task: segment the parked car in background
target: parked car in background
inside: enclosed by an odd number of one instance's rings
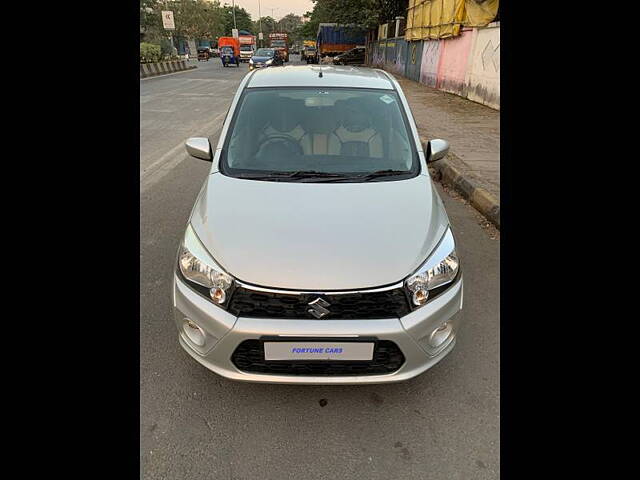
[[[212,57],[219,57],[220,55],[219,49],[217,48],[210,48],[210,52]]]
[[[199,47],[197,50],[197,57],[198,61],[208,61],[209,59],[210,54],[209,49],[208,47]]]
[[[261,48],[257,50],[249,61],[249,70],[266,67],[280,65],[284,65],[284,59],[280,51],[272,48]]]
[[[463,303],[463,274],[456,241],[446,210],[428,172],[428,165],[445,157],[449,147],[445,140],[435,139],[422,143],[406,98],[396,80],[384,71],[357,67],[331,67],[320,75],[316,67],[304,65],[248,73],[241,83],[226,118],[217,145],[212,146],[208,138],[191,138],[185,142],[188,154],[212,164],[194,206],[178,250],[174,268],[172,304],[179,343],[192,358],[215,373],[231,379],[255,382],[301,384],[373,384],[403,381],[423,373],[443,359],[456,344]]]
[[[345,52],[341,54],[336,55],[333,59],[333,63],[336,65],[363,65],[365,62],[365,46],[360,46]]]

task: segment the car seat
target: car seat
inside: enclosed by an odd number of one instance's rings
[[[384,154],[383,141],[379,131],[375,127],[371,111],[367,106],[366,101],[361,98],[351,98],[349,99],[337,101],[335,106],[337,114],[339,118],[339,125],[334,131],[334,137],[338,143],[339,155],[378,158],[382,158]]]
[[[305,155],[339,155],[339,143],[333,132],[338,125],[336,116],[333,107],[319,106],[321,107],[313,106],[310,107],[304,106],[303,128],[307,131],[300,141]]]

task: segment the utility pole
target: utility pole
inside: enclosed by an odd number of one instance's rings
[[[173,33],[171,33],[168,35],[171,43],[172,50],[171,55],[173,55],[173,49],[176,48],[174,44],[174,38]],[[169,4],[168,0],[166,0],[164,1],[165,9],[168,10],[169,8]]]
[[[263,36],[263,34],[261,24],[261,13],[260,0],[258,0],[259,14],[259,31],[260,35],[258,36]],[[263,41],[264,40],[260,39],[260,47],[264,46],[263,45]]]
[[[234,29],[237,29],[236,21],[235,10],[235,0],[233,0],[232,3],[233,19],[234,25]]]
[[[280,8],[276,7],[268,7],[266,8],[270,8],[272,13],[271,18],[274,20],[276,29],[279,30],[279,25],[278,27],[279,22],[276,21],[274,15],[274,10],[278,10]]]

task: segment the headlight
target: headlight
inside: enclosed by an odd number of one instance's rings
[[[406,287],[410,293],[412,302],[414,306],[423,306],[427,301],[429,296],[429,292],[434,289],[452,282],[456,277],[458,273],[460,263],[455,250],[455,241],[450,228],[448,228],[439,244],[429,258],[417,272],[408,278],[405,282]]]
[[[269,59],[271,60],[267,60],[265,63],[266,65],[270,65],[273,61],[273,59]]]
[[[179,257],[179,267],[182,274],[187,280],[207,289],[210,297],[215,303],[220,305],[224,304],[230,289],[233,284],[233,278],[222,270],[211,257],[198,238],[190,224],[186,230]]]

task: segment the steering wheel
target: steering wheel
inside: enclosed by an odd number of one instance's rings
[[[283,135],[276,135],[274,136],[270,136],[261,142],[258,146],[256,156],[259,157],[265,156],[268,158],[276,158],[282,156],[302,156],[304,152],[300,144],[289,136]]]

